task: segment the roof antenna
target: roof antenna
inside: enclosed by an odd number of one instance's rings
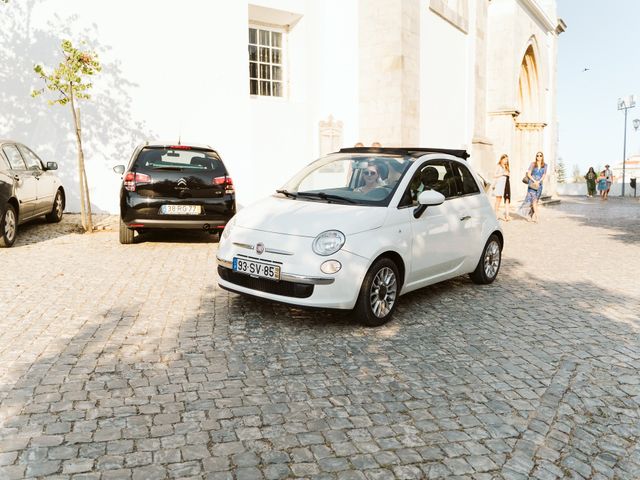
[[[181,145],[181,133],[180,131],[178,141],[178,145]]]

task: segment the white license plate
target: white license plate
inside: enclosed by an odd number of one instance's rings
[[[280,280],[280,266],[262,263],[235,257],[233,259],[233,270],[237,272],[243,273],[254,276],[276,280]]]
[[[201,212],[201,205],[162,205],[160,209],[160,214],[175,215],[199,215]]]

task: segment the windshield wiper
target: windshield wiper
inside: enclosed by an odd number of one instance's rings
[[[357,202],[351,199],[336,195],[332,194],[328,194],[323,192],[299,192],[298,194],[299,196],[319,198],[328,201],[328,202],[332,200],[344,202],[352,204],[357,204]]]
[[[276,193],[279,193],[284,195],[287,197],[292,198],[296,198],[299,196],[296,194],[283,189],[279,190],[276,190]]]

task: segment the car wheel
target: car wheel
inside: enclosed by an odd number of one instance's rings
[[[501,265],[501,245],[497,235],[493,234],[489,238],[484,248],[477,266],[473,273],[470,274],[470,278],[477,284],[489,284],[493,282],[497,276]]]
[[[132,244],[134,241],[134,231],[126,226],[126,224],[120,218],[119,236],[119,240],[121,244]]]
[[[0,220],[0,247],[11,247],[15,241],[17,233],[17,217],[15,209],[11,204],[7,204]]]
[[[360,321],[365,325],[371,327],[381,326],[390,320],[395,309],[399,293],[399,275],[397,266],[390,258],[380,258],[374,263],[365,276],[355,308],[355,312]]]
[[[51,223],[57,223],[61,221],[63,216],[64,202],[64,198],[62,192],[58,190],[55,197],[52,209],[50,213],[46,215],[46,220]]]

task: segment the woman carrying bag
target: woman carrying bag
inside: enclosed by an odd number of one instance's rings
[[[538,222],[538,203],[542,194],[543,184],[547,171],[547,166],[544,161],[544,156],[542,152],[537,152],[535,160],[530,166],[525,177],[529,179],[528,184],[527,193],[523,202],[517,213],[528,220],[532,219],[534,222]]]

